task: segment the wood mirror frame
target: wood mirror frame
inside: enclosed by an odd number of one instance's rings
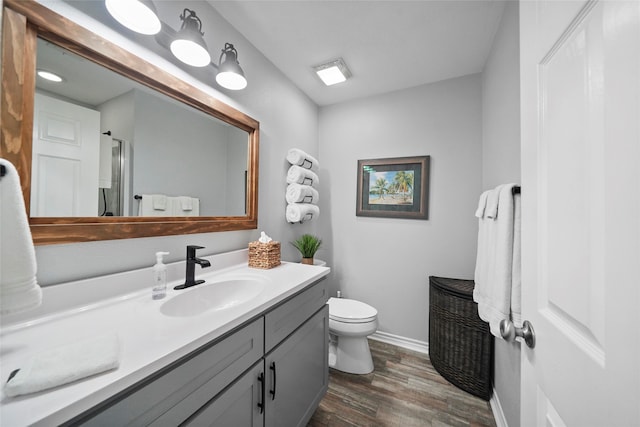
[[[35,217],[29,220],[34,243],[38,245],[212,232],[253,229],[257,229],[259,122],[157,67],[128,52],[32,0],[4,0],[2,30],[2,87],[0,109],[1,130],[0,156],[12,162],[19,172],[24,199],[28,215],[30,211],[30,197],[34,94],[35,90],[36,46],[37,36],[47,40],[181,102],[248,132],[249,138],[246,208],[246,216],[208,217]]]

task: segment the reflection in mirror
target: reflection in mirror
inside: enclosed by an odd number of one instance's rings
[[[0,94],[0,155],[13,163],[18,170],[34,243],[38,245],[257,229],[258,216],[259,122],[202,90],[60,15],[35,0],[3,0],[1,51],[2,90]],[[115,166],[111,155],[111,178],[108,174],[109,142],[102,144],[104,155],[99,156],[108,165],[98,170],[98,185],[92,177],[90,216],[74,216],[67,202],[56,214],[32,212],[31,203],[48,203],[48,191],[63,174],[71,175],[75,182],[81,181],[76,170],[68,165],[36,169],[32,174],[35,100],[36,90],[39,98],[44,96],[100,112],[98,139],[111,130],[111,151],[116,143],[124,152],[114,158],[126,160],[124,166]],[[51,86],[36,88],[37,50],[44,40],[145,86],[125,89],[109,88],[107,96],[98,101],[79,101],[71,95],[56,94]],[[169,122],[173,125],[167,129],[163,118],[150,118],[148,108],[138,108],[131,102],[125,107],[112,108],[108,129],[102,127],[108,115],[97,108],[109,100],[127,97],[128,92],[131,98],[146,107],[153,98],[153,109],[174,111],[170,107],[183,104],[195,110],[194,116],[182,117],[183,112],[176,112]],[[233,134],[226,144],[227,152],[206,153],[214,143],[213,134],[226,133],[219,128],[206,130],[207,138],[201,145],[189,146],[194,140],[195,128],[191,121],[198,115],[216,118],[227,125],[226,134]],[[160,194],[180,198],[181,216],[159,216],[152,204],[153,216],[138,216],[137,194]],[[43,127],[38,119],[36,136],[68,142],[79,139],[80,131],[58,116],[50,115],[53,119]],[[83,71],[90,78],[93,89],[107,87],[100,71]],[[101,188],[118,188],[118,174],[122,185],[120,195],[103,196]],[[144,118],[155,125],[137,134],[137,118]],[[154,167],[160,173],[144,178],[137,176],[139,169],[146,173],[146,167]],[[155,93],[171,98],[168,106],[160,108]],[[32,197],[32,179],[45,188]],[[197,197],[200,216],[193,216],[193,200]],[[224,190],[213,190],[213,182],[225,182]],[[247,157],[225,157],[237,149]],[[236,161],[241,164],[236,170],[226,166]],[[128,216],[107,216],[108,211],[115,215],[119,211]],[[68,194],[52,198],[74,199]],[[226,213],[209,215],[210,209]],[[150,201],[162,205],[162,197]],[[109,199],[121,198],[120,206]],[[154,187],[136,187],[145,183]],[[242,141],[234,145],[231,140]]]
[[[161,94],[39,37],[37,47],[37,69],[57,74],[63,79],[59,83],[37,76],[34,106],[31,202],[31,217],[160,216],[166,217],[195,216],[241,216],[246,214],[246,207],[249,136],[247,132]]]

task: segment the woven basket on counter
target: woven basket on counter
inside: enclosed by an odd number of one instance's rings
[[[281,247],[280,242],[273,241],[266,243],[262,243],[258,241],[249,242],[249,257],[248,266],[253,268],[266,269],[270,269],[281,264]]]

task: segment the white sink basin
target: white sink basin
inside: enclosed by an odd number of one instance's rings
[[[182,293],[175,296],[162,304],[160,308],[161,313],[168,316],[175,317],[185,317],[194,316],[208,311],[228,309],[248,301],[257,296],[264,290],[265,285],[264,281],[253,278],[238,278],[212,282],[194,286],[193,288],[183,290]]]

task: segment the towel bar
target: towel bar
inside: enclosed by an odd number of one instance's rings
[[[516,186],[512,187],[512,195],[521,194],[521,187],[519,186]]]
[[[6,167],[4,165],[0,165],[0,177],[2,177],[6,175]]]
[[[134,199],[139,200],[143,199],[142,198],[142,196],[140,195],[134,195]]]

